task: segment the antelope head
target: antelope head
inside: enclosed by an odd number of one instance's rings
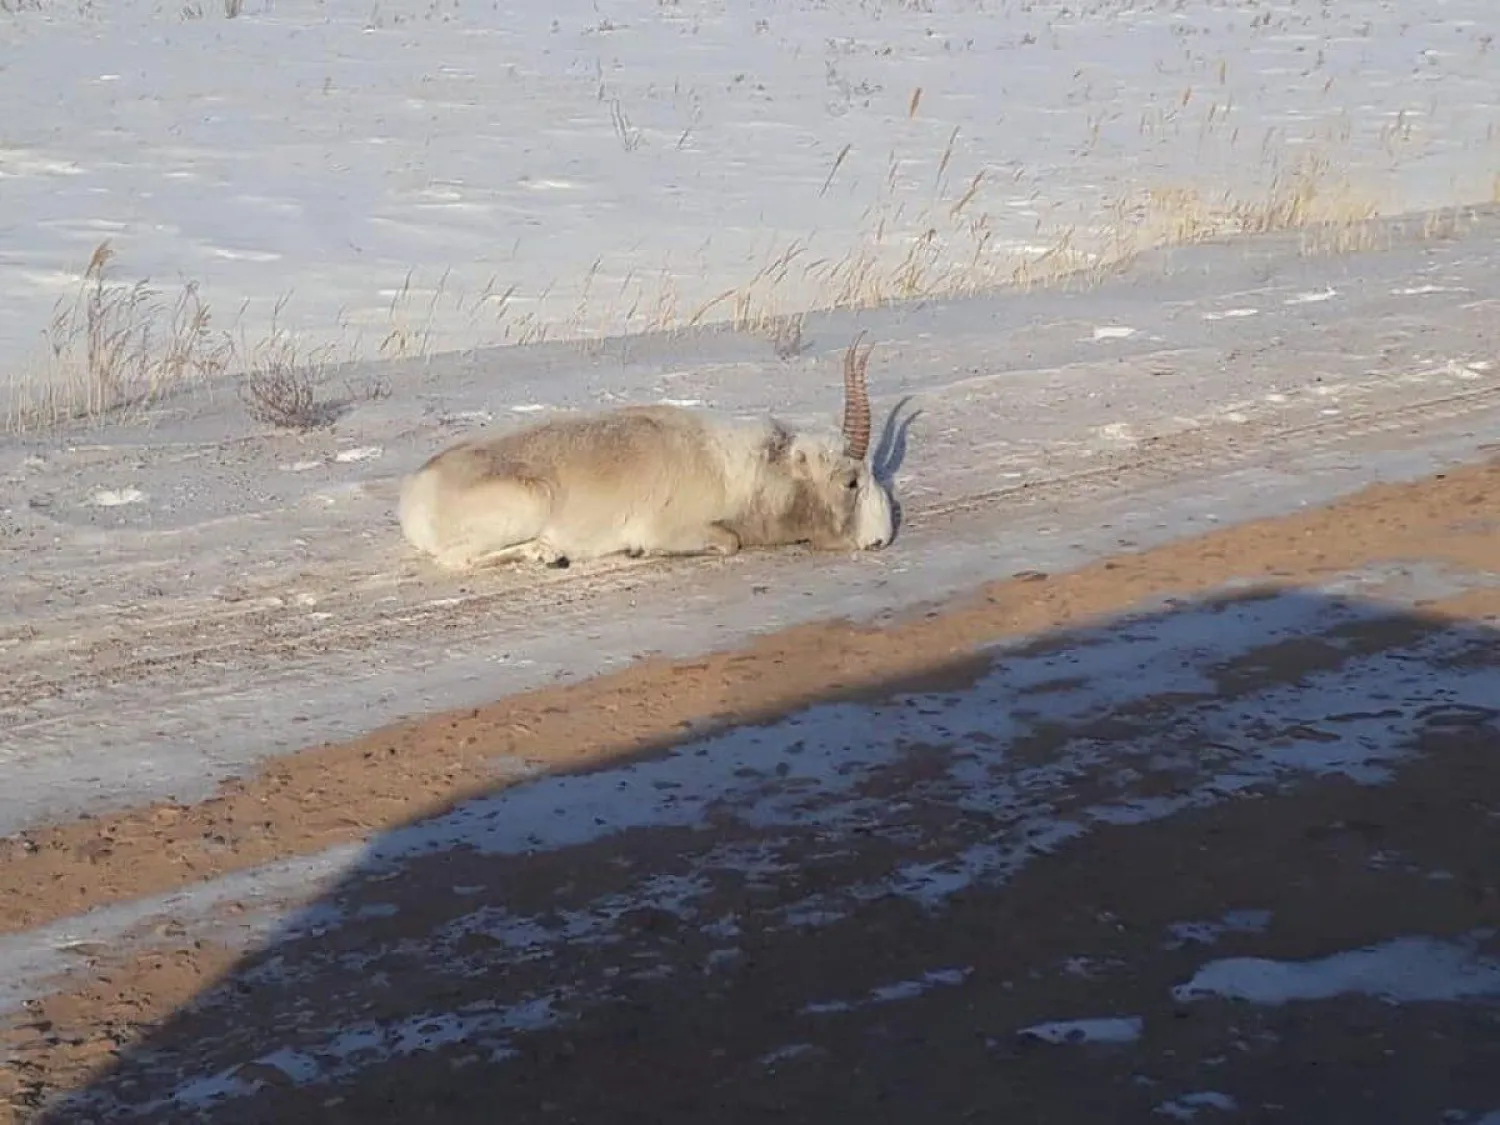
[[[875,477],[869,454],[872,426],[871,409],[865,373],[874,344],[860,351],[861,332],[849,346],[844,359],[843,463],[840,467],[840,482],[845,492],[853,495],[849,537],[854,548],[861,550],[879,549],[889,544],[894,536],[894,521],[891,500],[884,487]]]
[[[806,540],[823,549],[872,550],[886,546],[895,534],[891,500],[882,484],[876,480],[870,463],[871,413],[865,374],[871,348],[860,350],[858,337],[844,356],[844,406],[841,442],[802,437],[780,429],[769,451],[773,461],[784,466],[794,482],[786,507],[774,518],[782,541]]]

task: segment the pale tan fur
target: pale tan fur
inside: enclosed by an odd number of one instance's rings
[[[675,406],[630,407],[609,414],[554,420],[502,435],[465,440],[432,458],[403,484],[398,511],[405,538],[445,567],[459,569],[518,558],[560,565],[616,553],[636,555],[734,554],[742,546],[772,546],[803,541],[824,549],[879,547],[891,538],[890,501],[863,459],[852,458],[833,440],[793,434],[774,421],[730,425]]]
[[[895,530],[890,498],[867,461],[872,422],[865,373],[871,349],[860,351],[857,337],[844,360],[845,411],[841,441],[793,433],[774,420],[743,424],[721,422],[675,406],[633,407],[602,415],[554,420],[503,435],[465,440],[432,458],[403,484],[397,509],[406,540],[447,568],[462,569],[521,557],[556,566],[616,553],[635,555],[735,554],[742,546],[776,546],[804,541],[822,549],[876,549],[889,542]]]

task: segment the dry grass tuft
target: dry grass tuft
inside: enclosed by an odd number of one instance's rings
[[[679,332],[713,323],[771,337],[778,354],[795,354],[789,319],[815,311],[877,307],[905,300],[958,297],[1005,289],[1090,288],[1119,272],[1147,250],[1233,236],[1298,232],[1302,252],[1310,255],[1369,249],[1388,234],[1377,223],[1379,203],[1335,175],[1335,161],[1321,154],[1274,155],[1265,170],[1264,187],[1254,194],[1228,192],[1216,197],[1189,186],[1150,187],[1101,210],[1086,226],[1037,219],[1037,238],[1018,244],[1003,237],[1014,222],[996,211],[989,194],[996,188],[1011,208],[1015,190],[984,167],[953,177],[957,133],[955,129],[937,165],[932,199],[913,208],[892,198],[875,203],[864,213],[864,233],[832,254],[800,238],[767,248],[742,281],[692,305],[683,303],[678,278],[665,268],[658,279],[632,266],[618,283],[618,298],[597,261],[581,286],[550,285],[525,301],[531,309],[518,319],[508,304],[499,310],[507,343],[572,340],[584,349],[608,336],[633,332]],[[554,287],[576,294],[577,304],[569,315],[547,305]],[[850,144],[841,147],[818,194],[825,195],[850,157]],[[522,301],[513,287],[506,298]]]
[[[59,301],[44,332],[47,354],[38,377],[13,388],[6,419],[8,430],[23,431],[148,405],[185,386],[223,374],[234,351],[228,341],[211,330],[210,311],[190,282],[169,305],[144,280],[128,286],[110,279],[110,267],[115,255],[108,239],[95,248],[73,296]]]
[[[44,360],[10,383],[2,431],[22,434],[82,421],[95,423],[150,406],[173,394],[200,387],[238,370],[237,393],[251,417],[260,423],[297,432],[329,426],[353,397],[379,398],[390,392],[383,383],[373,384],[364,395],[352,394],[349,400],[330,400],[319,395],[326,373],[333,367],[334,345],[309,350],[291,334],[275,326],[285,300],[278,302],[269,334],[254,343],[213,330],[210,312],[195,283],[187,283],[170,304],[144,281],[126,285],[110,279],[115,253],[108,240],[95,247],[73,296],[59,301],[43,334],[46,344]]]
[[[1370,236],[1370,221],[1380,213],[1376,202],[1332,175],[1327,161],[1319,157],[1306,157],[1289,168],[1276,171],[1264,196],[1250,201],[1230,198],[1214,202],[1189,189],[1154,190],[1147,195],[1140,224],[1132,230],[1135,252],[1156,245],[1188,244],[1228,235],[1254,235],[1301,231],[1314,232],[1316,237],[1304,243],[1304,253],[1341,252],[1372,248],[1365,242]]]
[[[368,324],[339,323],[336,330],[356,336],[343,360],[358,361],[365,338],[383,359],[423,357],[442,347],[440,322],[455,315],[499,345],[571,341],[586,351],[621,333],[685,331],[712,323],[764,336],[783,361],[804,351],[803,319],[813,311],[878,307],[902,300],[957,297],[1005,289],[1090,288],[1119,272],[1147,250],[1242,235],[1294,234],[1304,255],[1375,249],[1393,237],[1391,224],[1378,223],[1379,201],[1336,175],[1337,163],[1324,152],[1262,153],[1261,190],[1214,194],[1186,185],[1150,186],[1097,211],[1076,226],[1038,206],[1034,238],[1007,241],[1017,189],[984,167],[957,172],[955,128],[937,164],[928,198],[912,206],[892,195],[864,211],[858,237],[831,248],[812,237],[765,244],[738,283],[691,304],[681,267],[596,260],[577,286],[554,281],[529,294],[493,279],[477,294],[450,287],[447,271],[431,286],[414,286],[411,273],[392,293],[388,310]],[[16,430],[111,414],[237,369],[239,397],[254,420],[283,430],[306,431],[330,424],[343,404],[319,398],[332,353],[307,354],[294,336],[275,329],[254,348],[211,332],[208,309],[191,283],[169,305],[143,282],[124,286],[109,279],[113,253],[107,241],[96,248],[72,298],[60,304],[45,334],[49,355],[19,396],[13,386],[8,428]],[[1415,234],[1427,240],[1453,236],[1465,220],[1466,210],[1436,211]],[[850,160],[851,145],[842,146],[818,194],[826,194]],[[891,155],[891,193],[899,162]]]

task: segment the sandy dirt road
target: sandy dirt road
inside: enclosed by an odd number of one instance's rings
[[[1500,1109],[1500,467],[1489,461],[1410,483],[1377,485],[1326,507],[1227,528],[1056,574],[1024,574],[876,627],[817,622],[699,660],[646,661],[619,672],[280,756],[198,804],[162,802],[27,831],[4,844],[0,960],[24,994],[5,1029],[0,1120],[284,1122],[1119,1121],[1492,1122]],[[523,776],[496,776],[499,759],[529,763]],[[64,962],[25,960],[40,941]]]

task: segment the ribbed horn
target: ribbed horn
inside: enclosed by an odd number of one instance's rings
[[[859,345],[864,335],[862,331],[850,345],[844,360],[844,379],[845,401],[843,427],[847,456],[863,461],[868,450],[871,436],[871,410],[866,382],[866,370],[873,343],[860,354]]]

